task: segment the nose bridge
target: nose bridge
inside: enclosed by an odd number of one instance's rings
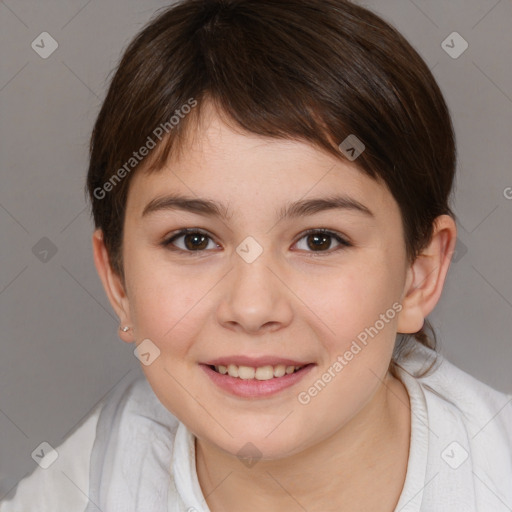
[[[267,301],[270,299],[275,283],[270,282],[273,275],[269,268],[275,267],[275,261],[273,261],[272,252],[268,245],[264,246],[262,242],[258,242],[253,236],[248,236],[236,247],[236,254],[233,255],[234,273],[234,281],[233,292],[239,296],[239,299],[245,300],[244,297],[247,293],[248,298],[254,297],[261,293],[267,295]]]
[[[264,326],[272,325],[275,327],[289,322],[291,315],[291,310],[283,284],[273,273],[279,274],[278,266],[270,248],[266,248],[252,237],[248,237],[239,244],[233,256],[233,271],[226,290],[223,294],[218,313],[220,322],[231,325],[236,324],[249,331],[256,331]]]

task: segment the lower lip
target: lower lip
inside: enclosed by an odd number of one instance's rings
[[[232,377],[227,374],[221,374],[212,369],[208,365],[200,364],[200,365],[213,382],[222,389],[238,397],[251,398],[255,398],[268,397],[276,394],[283,390],[292,386],[300,381],[314,366],[312,363],[291,374],[285,374],[284,376],[267,380],[247,379],[243,379]]]

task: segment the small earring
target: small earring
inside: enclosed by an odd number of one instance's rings
[[[124,332],[128,332],[130,329],[130,327],[128,326],[120,326],[119,329]]]

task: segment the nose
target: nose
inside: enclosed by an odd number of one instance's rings
[[[280,271],[277,265],[271,261],[270,251],[264,251],[256,260],[249,263],[236,253],[233,255],[234,267],[223,283],[223,289],[217,311],[217,317],[220,324],[226,328],[240,332],[254,333],[273,332],[289,325],[293,315],[292,305],[289,300],[292,294],[287,286],[284,271]]]

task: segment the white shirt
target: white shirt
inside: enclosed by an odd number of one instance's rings
[[[412,376],[434,352],[420,345],[410,358],[400,363],[399,376],[408,391],[411,405],[411,437],[407,473],[403,489],[395,512],[512,512],[512,395],[502,393],[477,380],[438,355],[440,364],[434,372],[421,379]],[[58,459],[47,469],[37,468],[28,476],[0,504],[0,512],[83,512],[88,504],[90,458],[96,434],[96,427],[103,403],[101,403],[57,449]],[[170,431],[173,438],[167,497],[167,512],[209,512],[196,473],[194,436],[177,418]],[[140,393],[153,393],[143,376],[137,384]]]

